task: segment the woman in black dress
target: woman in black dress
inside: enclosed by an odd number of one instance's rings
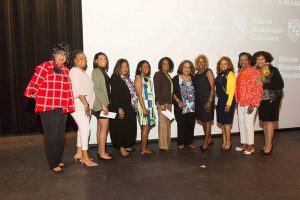
[[[214,119],[214,97],[215,79],[212,70],[208,66],[208,58],[204,55],[201,54],[196,57],[195,62],[195,67],[197,71],[194,81],[195,82],[194,86],[195,90],[195,111],[196,118],[198,123],[202,124],[205,136],[204,144],[201,146],[201,150],[203,151],[207,150],[209,144],[213,144],[211,137],[211,126]]]
[[[265,137],[266,142],[262,152],[264,156],[265,155],[269,155],[272,151],[273,147],[273,138],[274,132],[275,122],[279,120],[279,112],[280,104],[282,96],[282,91],[284,87],[284,83],[279,71],[276,67],[272,66],[271,62],[273,61],[273,57],[270,53],[263,51],[258,51],[253,56],[253,63],[260,71],[262,75],[263,87],[263,92],[262,99],[261,103],[259,107],[259,119],[263,122],[263,126]]]
[[[137,130],[136,114],[137,108],[137,98],[135,89],[134,84],[130,78],[129,65],[128,61],[125,59],[119,59],[116,64],[111,79],[111,96],[110,111],[117,113],[116,119],[110,120],[110,133],[112,144],[119,148],[121,155],[125,157],[131,155],[131,147],[135,144],[136,140]]]

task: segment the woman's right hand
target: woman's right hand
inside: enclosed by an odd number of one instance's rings
[[[148,114],[146,109],[144,107],[143,110],[143,116],[146,117],[147,117]]]
[[[104,114],[104,115],[108,115],[109,114],[109,110],[108,109],[105,105],[102,106],[102,110]]]
[[[209,101],[208,101],[205,106],[204,108],[205,112],[210,112],[211,108],[211,103],[213,102]]]
[[[254,106],[248,106],[247,113],[250,114],[254,111]]]
[[[160,105],[161,109],[161,110],[165,111],[166,110],[166,106],[163,104],[164,105]]]
[[[121,119],[121,120],[125,117],[125,113],[123,109],[121,108],[119,108],[118,111],[119,115],[119,119]]]
[[[88,104],[86,105],[85,106],[84,104],[85,114],[87,117],[91,117],[91,111]]]

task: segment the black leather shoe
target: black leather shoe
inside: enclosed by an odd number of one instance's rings
[[[201,151],[203,151],[203,152],[208,150],[208,145],[205,149],[203,146],[204,145],[200,146]]]

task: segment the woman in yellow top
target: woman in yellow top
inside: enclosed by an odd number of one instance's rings
[[[222,129],[223,141],[222,150],[229,151],[231,148],[231,142],[230,138],[232,125],[233,121],[235,106],[236,103],[234,98],[236,82],[236,78],[234,74],[234,70],[232,62],[228,57],[223,56],[219,60],[217,64],[217,76],[215,80],[216,89],[216,93],[218,100],[216,108],[217,114],[217,121],[220,125]]]

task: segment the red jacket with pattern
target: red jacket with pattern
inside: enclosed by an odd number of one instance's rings
[[[43,112],[61,108],[63,113],[74,112],[74,103],[71,82],[69,78],[69,72],[68,68],[64,65],[60,66],[53,61],[48,61],[43,63],[36,67],[35,72],[29,84],[25,90],[24,95],[30,98],[35,98],[36,103],[35,112]]]

